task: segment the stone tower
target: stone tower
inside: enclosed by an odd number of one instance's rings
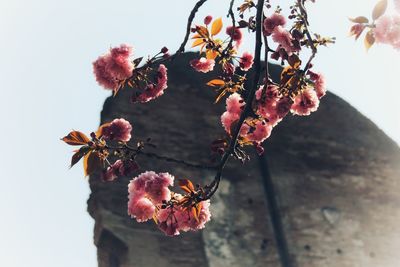
[[[274,129],[272,135],[265,144],[265,155],[261,157],[251,154],[252,160],[244,165],[231,160],[224,174],[220,189],[211,201],[212,220],[202,232],[185,233],[173,238],[164,236],[152,223],[139,224],[127,216],[127,185],[131,177],[123,177],[112,183],[102,183],[96,174],[90,178],[91,194],[88,204],[89,213],[95,220],[94,241],[98,249],[99,267],[167,267],[171,266],[178,267],[256,267],[260,266],[283,267],[400,267],[398,252],[400,245],[400,148],[370,121],[337,96],[329,93],[322,101],[319,111],[306,118],[290,116]],[[116,97],[107,99],[101,115],[102,122],[110,121],[115,118],[124,117],[133,124],[133,136],[143,139],[151,137],[159,153],[193,162],[208,163],[210,156],[209,143],[224,133],[219,121],[225,105],[213,105],[215,92],[204,84],[213,76],[198,74],[186,67],[191,54],[185,54],[169,64],[169,87],[161,98],[143,105],[129,103],[129,92],[123,91]],[[213,172],[189,168],[171,163],[142,158],[138,160],[143,170],[166,171],[180,178],[189,178],[202,184],[209,182],[214,176]],[[274,67],[275,75],[280,70]]]

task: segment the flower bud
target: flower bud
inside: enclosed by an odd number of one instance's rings
[[[210,24],[212,20],[212,16],[209,15],[204,18],[204,23],[205,25],[209,25]]]

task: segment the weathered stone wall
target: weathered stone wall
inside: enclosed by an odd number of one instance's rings
[[[96,222],[94,236],[100,267],[156,266],[165,267],[207,266],[211,267],[294,266],[308,267],[331,266],[395,267],[400,266],[400,261],[396,254],[400,241],[400,229],[396,225],[400,218],[399,205],[400,152],[398,146],[394,143],[368,120],[338,97],[330,94],[322,101],[321,109],[309,118],[292,117],[275,129],[271,138],[266,144],[266,157],[259,159],[251,153],[252,160],[244,165],[230,160],[219,191],[211,202],[212,220],[203,231],[183,234],[172,238],[164,236],[152,223],[140,224],[129,218],[126,212],[128,177],[123,177],[112,183],[102,183],[96,174],[89,179],[92,193],[88,202],[88,210]],[[169,87],[163,97],[144,105],[133,105],[129,103],[129,92],[122,91],[117,97],[107,99],[102,114],[102,123],[123,116],[133,124],[134,136],[143,139],[150,137],[158,145],[157,152],[190,161],[207,163],[210,157],[209,142],[222,135],[219,118],[225,107],[212,104],[215,94],[211,88],[204,86],[211,76],[202,76],[187,68],[187,58],[180,57],[169,66]],[[209,182],[215,174],[208,171],[187,168],[180,165],[141,158],[140,163],[144,170],[167,171],[179,178],[190,178],[202,184]]]

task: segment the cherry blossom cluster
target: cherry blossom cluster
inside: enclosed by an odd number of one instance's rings
[[[216,90],[215,104],[225,98],[226,110],[221,116],[221,122],[225,131],[221,131],[223,136],[211,142],[212,160],[220,159],[218,164],[207,166],[169,157],[153,152],[148,152],[147,147],[156,148],[149,139],[133,141],[133,128],[131,123],[120,117],[102,125],[88,136],[78,131],[73,131],[61,139],[68,144],[79,147],[72,156],[71,167],[83,158],[85,176],[99,172],[103,182],[111,182],[121,176],[133,177],[128,186],[128,214],[138,222],[154,221],[159,229],[170,237],[184,232],[202,230],[211,217],[210,210],[210,199],[217,190],[226,162],[232,157],[243,161],[250,159],[243,147],[254,146],[259,154],[265,153],[262,144],[271,134],[272,129],[289,114],[306,116],[317,110],[321,99],[326,93],[326,82],[323,74],[315,71],[312,62],[320,46],[325,46],[334,42],[334,38],[326,38],[310,31],[308,18],[305,4],[314,1],[294,0],[287,16],[279,6],[273,7],[269,0],[244,0],[237,8],[239,15],[236,19],[232,0],[229,9],[230,26],[224,27],[221,17],[216,19],[207,15],[198,26],[192,23],[199,8],[207,0],[199,0],[189,16],[186,37],[175,55],[171,57],[166,47],[162,48],[158,53],[146,60],[142,57],[134,58],[132,46],[125,44],[112,48],[93,62],[93,71],[98,84],[116,94],[121,90],[132,90],[131,103],[146,103],[163,95],[168,85],[167,69],[163,63],[174,58],[183,52],[189,38],[193,41],[192,48],[199,48],[199,56],[189,62],[188,66],[201,73],[213,72],[214,78],[206,84]],[[178,179],[178,184],[183,194],[172,192],[175,177],[168,173],[157,173],[153,171],[145,171],[140,174],[140,156],[182,164],[191,168],[211,169],[217,171],[214,180],[205,185],[194,185],[189,179]],[[370,34],[380,42],[389,43],[396,47],[399,45],[398,29],[399,19],[395,17],[382,17],[382,9],[386,8],[381,7],[373,13],[374,21],[371,25],[362,18],[356,18],[352,32],[358,37],[366,27],[370,27]],[[241,51],[243,42],[244,31],[255,34],[256,38],[254,54],[248,51]],[[277,60],[282,66],[280,81],[273,81],[268,70],[268,59]],[[264,46],[264,71],[261,65],[261,47]],[[400,5],[399,0],[395,0],[398,10]]]
[[[170,236],[179,235],[181,231],[185,232],[190,231],[195,231],[204,228],[206,223],[210,220],[211,215],[209,209],[210,204],[209,200],[198,202],[192,196],[196,194],[194,187],[190,187],[191,183],[187,180],[185,186],[180,186],[187,191],[190,195],[183,195],[170,191],[169,187],[174,185],[174,177],[167,173],[156,173],[152,171],[147,171],[132,179],[128,187],[129,198],[128,205],[128,214],[139,222],[144,222],[153,219],[161,231]]]
[[[385,44],[392,46],[395,50],[400,50],[400,0],[393,0],[394,7],[392,12],[388,12],[388,7],[389,3],[388,0],[380,0],[376,5],[373,10],[372,15],[372,23],[368,18],[364,16],[359,16],[350,20],[355,23],[350,30],[350,34],[355,37],[356,40],[366,31],[364,43],[368,50],[374,43],[378,43]]]
[[[125,44],[120,45],[122,46],[110,49],[110,51],[103,55],[98,58],[93,64],[93,69],[97,82],[106,89],[112,90],[116,90],[124,80],[128,79],[132,74],[133,69],[135,67],[131,59],[133,50],[132,47]]]
[[[192,30],[194,34],[192,38],[194,41],[192,47],[200,46],[201,54],[204,50],[204,55],[197,59],[191,60],[190,64],[196,71],[206,73],[212,71],[217,63],[220,64],[225,72],[233,75],[236,67],[232,64],[232,60],[237,61],[241,70],[248,71],[251,67],[253,63],[253,55],[248,52],[244,52],[239,58],[237,55],[239,48],[242,43],[243,34],[240,28],[233,26],[226,27],[225,33],[229,38],[224,41],[217,37],[221,32],[223,25],[221,17],[212,22],[212,16],[207,16],[204,20],[204,26],[200,25],[196,25]]]
[[[151,58],[142,66],[138,66],[141,62],[143,58],[133,59],[133,47],[123,43],[120,47],[111,48],[110,51],[103,55],[93,62],[93,69],[97,82],[106,89],[113,90],[115,94],[121,89],[125,87],[134,89],[132,96],[132,102],[137,102],[144,103],[152,100],[162,95],[167,87],[167,69],[164,64],[159,64],[158,69],[154,69],[154,65],[161,59],[165,59],[169,58],[168,49],[164,47],[158,54]]]
[[[79,160],[83,158],[84,164],[84,170],[86,175],[90,175],[97,169],[102,170],[102,177],[104,181],[112,181],[120,176],[126,176],[134,172],[140,168],[135,159],[140,147],[144,146],[144,142],[139,142],[137,149],[132,149],[127,146],[127,142],[131,141],[132,126],[127,120],[120,118],[104,124],[96,132],[92,132],[88,138],[84,133],[77,131],[73,131],[63,138],[61,139],[68,144],[80,147],[73,156],[71,162],[71,167],[76,164]],[[111,164],[110,159],[111,156],[118,156],[118,160]],[[112,145],[116,143],[116,147]]]
[[[320,100],[326,93],[325,80],[323,75],[308,71],[310,80],[315,86],[309,86],[300,92],[297,96],[292,99],[281,94],[278,85],[260,86],[256,93],[256,97],[253,105],[255,114],[260,116],[256,119],[250,116],[241,127],[240,132],[240,136],[243,142],[249,142],[259,147],[261,143],[269,137],[273,128],[290,112],[295,115],[306,116],[317,110],[319,105]],[[245,101],[237,92],[229,96],[226,101],[226,106],[227,110],[221,115],[221,121],[226,133],[231,134],[234,123],[238,121],[245,105]],[[258,150],[262,152],[264,150]]]
[[[376,21],[376,26],[374,30],[373,30],[375,38],[378,43],[387,44],[398,50],[400,50],[400,12],[399,14],[387,15],[385,15],[380,18]]]
[[[269,76],[264,77],[264,82],[259,86],[251,103],[252,111],[243,122],[240,128],[238,139],[240,145],[254,145],[259,153],[263,152],[261,145],[270,135],[273,128],[290,112],[295,115],[306,116],[317,110],[321,99],[326,93],[326,88],[324,76],[311,70],[312,66],[311,61],[315,54],[318,46],[334,43],[334,38],[324,38],[317,34],[312,37],[305,20],[303,2],[298,0],[298,3],[292,6],[290,15],[286,17],[282,14],[282,10],[278,7],[267,16],[267,12],[263,12],[262,29],[266,48],[270,54],[271,59],[278,60],[286,67],[282,73],[281,84],[275,84]],[[224,41],[216,37],[223,27],[221,19],[217,19],[212,22],[212,16],[207,16],[204,20],[204,25],[192,28],[194,42],[192,47],[200,47],[200,58],[192,60],[190,64],[196,70],[203,73],[211,71],[217,63],[221,66],[222,75],[208,82],[208,85],[217,88],[218,92],[216,103],[226,95],[226,110],[220,118],[227,135],[231,138],[246,106],[244,83],[253,64],[254,60],[254,55],[246,51],[240,57],[236,56],[242,43],[242,29],[255,30],[251,16],[249,22],[245,22],[243,12],[256,6],[248,0],[239,8],[242,20],[238,22],[237,26],[233,25],[226,27],[226,33],[229,38]],[[305,65],[300,58],[301,52],[306,49],[311,50],[312,56]],[[272,6],[268,4],[266,8],[272,11]]]

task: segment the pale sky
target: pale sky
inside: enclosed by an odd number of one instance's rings
[[[109,92],[102,90],[96,83],[92,75],[91,62],[110,47],[125,43],[133,44],[136,56],[146,56],[165,46],[175,50],[183,37],[187,16],[195,1],[185,0],[158,0],[154,1],[124,0],[105,1],[51,0],[0,0],[0,82],[2,97],[0,111],[3,127],[0,136],[3,141],[1,157],[2,168],[0,196],[0,258],[3,266],[22,267],[96,267],[96,254],[92,239],[93,221],[86,212],[86,201],[89,195],[89,189],[80,166],[69,170],[68,166],[72,149],[58,140],[73,128],[89,133],[98,126],[102,105]],[[319,0],[310,10],[312,29],[322,34],[337,37],[337,44],[327,49],[321,49],[316,62],[316,67],[326,75],[329,89],[349,102],[372,120],[399,144],[400,140],[400,124],[397,106],[400,95],[397,81],[400,67],[400,52],[383,45],[374,47],[366,53],[361,43],[347,37],[350,25],[346,17],[369,14],[376,0],[330,1]],[[209,0],[198,16],[199,23],[205,15],[225,16],[229,0]],[[247,39],[244,48],[250,49],[252,39]]]

